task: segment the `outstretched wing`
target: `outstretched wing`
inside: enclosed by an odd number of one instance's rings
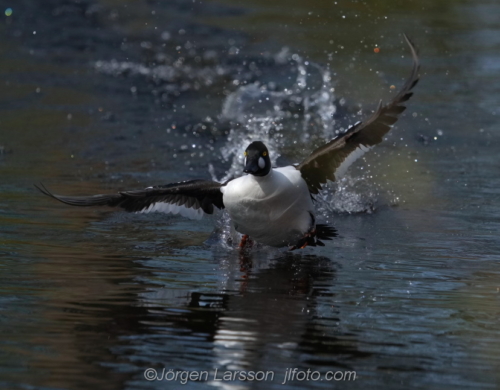
[[[167,213],[178,214],[189,218],[198,219],[202,217],[203,213],[210,214],[214,213],[214,206],[220,209],[224,208],[222,193],[220,189],[224,184],[212,181],[202,180],[193,180],[183,182],[168,184],[163,186],[149,187],[143,190],[127,191],[115,194],[87,196],[63,196],[53,194],[49,191],[41,184],[35,187],[44,194],[69,205],[86,207],[91,206],[101,206],[120,207],[130,212],[153,212],[155,211]]]
[[[413,67],[410,75],[400,91],[391,102],[385,105],[380,104],[377,110],[366,122],[359,122],[352,126],[344,133],[338,136],[323,146],[317,149],[296,168],[300,171],[312,194],[317,194],[323,184],[329,180],[333,181],[342,176],[351,164],[374,146],[382,141],[385,134],[387,134],[402,112],[407,108],[403,105],[413,94],[412,90],[419,80],[418,72],[420,67],[417,53],[413,44],[408,37],[403,35],[410,48],[413,60]]]

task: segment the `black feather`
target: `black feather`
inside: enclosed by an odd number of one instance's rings
[[[34,186],[44,194],[66,204],[80,207],[99,206],[120,207],[130,212],[134,212],[141,211],[156,203],[168,203],[195,209],[201,208],[207,214],[212,214],[214,211],[214,206],[220,209],[224,208],[223,199],[221,188],[224,184],[212,181],[202,180],[193,180],[177,183],[173,183],[161,186],[151,187],[142,190],[126,191],[115,194],[86,196],[68,196],[56,195],[52,193],[42,184]]]
[[[302,176],[307,183],[311,194],[317,194],[327,180],[335,181],[337,170],[350,154],[354,152],[360,145],[370,147],[380,143],[396,121],[398,117],[406,108],[403,104],[413,95],[412,89],[417,83],[419,79],[418,73],[420,68],[418,56],[414,46],[410,39],[404,35],[412,53],[413,65],[411,73],[399,93],[384,107],[380,101],[377,111],[365,122],[359,122],[347,129],[347,131],[316,150],[300,164],[296,168],[301,171]]]

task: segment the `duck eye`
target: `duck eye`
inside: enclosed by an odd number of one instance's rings
[[[247,156],[247,152],[245,150],[244,154],[245,158]]]
[[[266,157],[267,156],[267,152],[263,152],[263,156]]]

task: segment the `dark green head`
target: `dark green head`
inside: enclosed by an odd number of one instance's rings
[[[244,172],[249,173],[255,176],[265,176],[270,172],[271,168],[271,163],[268,150],[264,143],[260,141],[254,141],[249,145],[244,153],[245,159],[245,165]]]

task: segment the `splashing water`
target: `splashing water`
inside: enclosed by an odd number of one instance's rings
[[[253,141],[259,140],[265,143],[269,150],[272,164],[275,166],[277,160],[280,156],[279,150],[283,142],[283,136],[281,132],[283,129],[283,125],[269,117],[254,117],[249,119],[245,127],[246,132],[239,129],[231,129],[226,143],[221,149],[221,153],[224,161],[231,161],[231,164],[225,175],[221,180],[225,181],[231,178],[239,176],[243,173],[243,165],[244,161],[243,150]]]
[[[291,55],[284,49],[274,57],[277,63],[294,62],[297,74],[294,84],[289,88],[277,90],[275,84],[262,85],[255,83],[241,86],[227,97],[223,105],[221,116],[222,120],[230,121],[232,125],[227,142],[221,149],[222,156],[224,161],[231,161],[231,165],[223,181],[241,173],[243,160],[242,154],[245,147],[254,140],[261,140],[267,145],[271,153],[274,166],[281,150],[292,145],[296,140],[294,136],[288,138],[284,136],[283,129],[299,131],[300,141],[307,142],[314,131],[320,129],[322,138],[331,139],[334,135],[333,129],[335,122],[334,116],[337,110],[330,72],[315,64],[311,64],[296,54]],[[313,84],[312,78],[320,86],[316,90],[307,84]],[[303,123],[297,130],[297,123]]]
[[[165,63],[154,66],[149,66],[139,63],[127,61],[122,62],[113,59],[108,61],[101,60],[94,63],[93,65],[96,71],[114,76],[121,76],[125,75],[132,76],[142,76],[154,83],[163,85],[166,91],[171,91],[179,89],[184,90],[198,90],[203,86],[208,87],[227,74],[230,70],[220,65],[195,67],[179,60],[172,63]]]
[[[258,71],[248,71],[242,76],[241,65],[214,63],[208,60],[202,65],[187,64],[189,55],[182,61],[169,58],[157,54],[157,65],[153,66],[133,62],[105,61],[98,61],[93,65],[97,71],[115,76],[136,76],[143,77],[157,85],[162,85],[166,92],[173,90],[197,90],[201,87],[211,85],[224,78],[232,80],[232,85],[239,85],[224,101],[219,119],[230,124],[230,128],[226,143],[221,148],[222,162],[231,164],[222,178],[216,177],[214,166],[209,165],[209,172],[214,180],[222,182],[242,174],[243,164],[243,152],[249,143],[256,140],[261,140],[268,146],[274,167],[281,154],[296,156],[298,145],[305,145],[304,150],[311,151],[313,143],[320,144],[337,136],[341,131],[335,129],[339,116],[339,108],[343,105],[344,99],[336,99],[331,70],[318,64],[305,60],[297,54],[292,54],[288,48],[284,48],[274,56],[274,67],[282,67],[287,74],[293,76],[291,84],[286,87],[278,87],[275,82],[248,82],[252,79],[263,79]],[[348,174],[342,181],[327,185],[321,195],[317,197],[319,213],[327,219],[334,213],[348,213],[371,212],[375,209],[379,191],[369,180],[361,187],[367,175],[354,178]]]
[[[279,91],[273,90],[274,85],[261,85],[257,83],[241,86],[227,97],[223,105],[221,116],[223,120],[231,121],[232,125],[226,144],[220,149],[223,161],[232,163],[221,181],[242,175],[243,152],[248,144],[256,140],[261,140],[269,147],[273,166],[283,150],[299,142],[309,145],[312,137],[329,140],[335,137],[340,132],[335,130],[335,117],[338,105],[334,92],[330,70],[304,60],[296,54],[291,56],[285,49],[274,57],[277,62],[295,61],[297,74],[293,87]],[[364,182],[365,176],[354,178],[348,176],[339,182],[327,185],[321,195],[317,197],[318,209],[327,220],[332,213],[348,213],[371,212],[375,209],[378,191],[366,185],[360,191],[360,183]],[[285,128],[296,133],[291,136],[284,136],[283,132]],[[214,174],[212,166],[211,171],[213,179],[217,180]],[[301,113],[293,112],[298,106]],[[314,88],[315,84],[320,86]]]
[[[345,176],[339,181],[334,183],[330,183],[320,195],[316,197],[318,210],[325,216],[334,213],[362,213],[360,212],[372,213],[376,208],[377,193],[374,188],[364,185],[364,176],[358,177]]]
[[[334,129],[335,123],[334,116],[337,110],[337,107],[335,103],[334,89],[331,83],[331,75],[329,70],[323,70],[318,64],[313,64],[322,75],[322,85],[320,89],[310,95],[305,97],[304,102],[304,108],[305,114],[303,127],[304,131],[308,128],[310,123],[315,120],[317,116],[323,129],[323,137],[326,139],[330,139],[334,137]]]

